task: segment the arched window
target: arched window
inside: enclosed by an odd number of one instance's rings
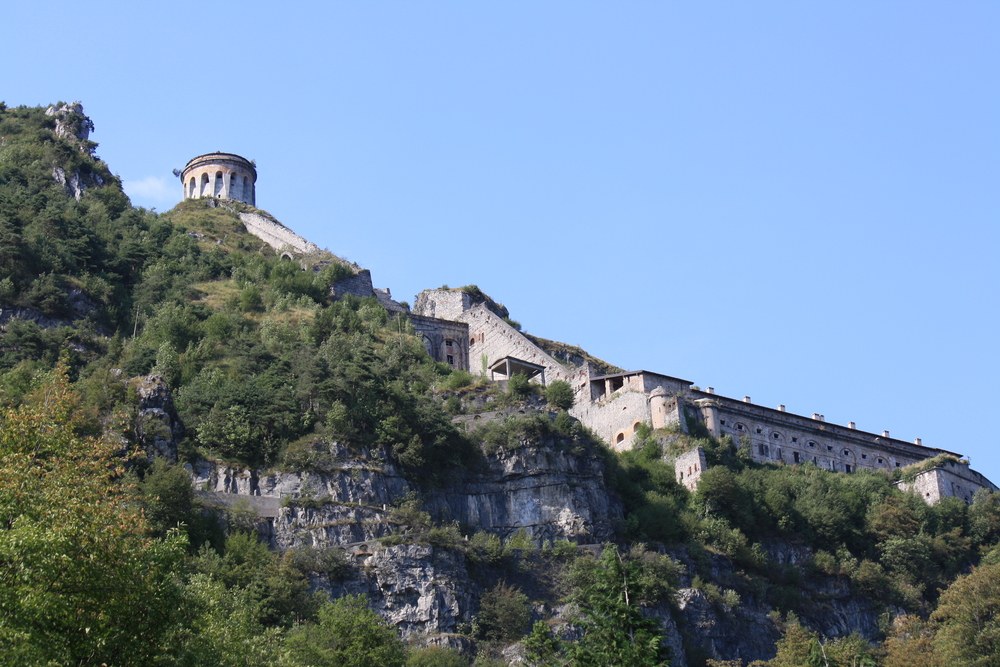
[[[623,442],[625,438],[625,434],[622,432],[617,435],[616,439],[616,443],[621,443]]]
[[[254,199],[253,186],[248,177],[244,176],[242,179],[243,183],[243,189],[242,187],[243,197],[243,201],[247,203],[254,204]]]
[[[242,200],[242,189],[239,176],[235,174],[230,174],[230,190],[229,195],[230,199]]]
[[[223,189],[223,175],[221,171],[215,173],[213,196],[217,197],[221,196]]]
[[[195,177],[192,176],[189,181],[188,194],[188,198],[194,198],[196,195],[196,188],[197,186]]]
[[[200,196],[205,197],[210,195],[210,181],[209,177],[207,173],[203,173],[201,179],[201,189]]]

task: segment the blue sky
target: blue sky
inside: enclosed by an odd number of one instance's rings
[[[475,283],[502,302],[531,333],[576,344],[618,365],[677,375],[722,393],[825,418],[970,455],[973,466],[1000,483],[1000,436],[993,422],[1000,399],[997,336],[1000,234],[1000,42],[1000,4],[993,2],[719,2],[574,2],[90,3],[15,3],[5,9],[3,96],[10,106],[80,99],[95,123],[100,156],[121,176],[134,203],[167,211],[181,196],[171,172],[197,154],[221,149],[257,160],[259,204],[305,237],[372,270],[376,283],[409,302],[421,288]]]

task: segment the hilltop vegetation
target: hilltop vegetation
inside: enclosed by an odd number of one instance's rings
[[[1000,633],[1000,499],[981,493],[970,506],[950,498],[931,508],[878,473],[834,474],[809,465],[781,467],[754,465],[729,441],[672,432],[640,431],[635,450],[612,454],[566,412],[573,394],[555,383],[544,396],[529,383],[513,379],[506,392],[431,360],[405,319],[388,313],[374,299],[331,299],[331,285],[347,274],[339,263],[302,269],[247,234],[232,211],[191,200],[162,215],[133,207],[89,141],[58,137],[44,109],[0,107],[0,649],[3,664],[386,664],[436,665],[499,664],[507,647],[519,641],[528,664],[665,664],[672,659],[663,639],[672,632],[690,664],[716,664],[684,609],[739,629],[766,622],[770,664],[995,665]],[[449,554],[466,569],[476,612],[449,648],[408,645],[361,597],[343,594],[356,567],[341,549],[297,548],[277,553],[258,540],[252,511],[204,507],[183,467],[149,456],[156,434],[140,425],[137,378],[153,373],[165,379],[180,421],[179,464],[206,459],[259,469],[323,474],[336,467],[331,442],[364,457],[375,451],[414,488],[412,497],[387,510],[385,546],[424,545]],[[535,542],[526,534],[503,535],[435,519],[423,504],[437,488],[486,469],[484,461],[527,447],[600,459],[614,507],[622,509],[614,543],[586,550],[566,541]],[[694,446],[704,447],[711,465],[693,494],[675,482],[672,457]],[[827,636],[829,610],[839,603],[877,622]],[[52,174],[56,167],[87,186],[78,201]],[[323,500],[298,497],[288,501],[305,512]],[[481,421],[464,431],[452,417]],[[586,354],[565,346],[564,358]]]

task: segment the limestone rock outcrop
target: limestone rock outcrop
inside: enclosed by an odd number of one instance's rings
[[[136,424],[136,432],[145,444],[150,457],[157,455],[172,461],[177,461],[177,446],[183,435],[183,428],[175,410],[170,389],[162,376],[154,374],[138,378],[135,382],[136,391],[138,396],[138,410]]]

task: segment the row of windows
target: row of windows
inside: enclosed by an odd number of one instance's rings
[[[768,445],[763,443],[758,443],[758,455],[764,457],[769,456],[770,449]],[[750,429],[744,424],[737,422],[734,429],[738,432],[749,433]],[[780,442],[784,442],[784,436],[777,432],[772,432],[771,436],[773,440]],[[887,465],[887,459],[881,456],[874,456],[877,465]],[[844,457],[854,457],[852,450],[845,448],[839,453]],[[807,440],[806,446],[813,449],[817,448],[820,444],[813,440]],[[800,454],[797,452],[793,452],[794,463],[800,463]],[[861,459],[866,461],[870,458],[867,452],[862,452],[860,455]],[[834,446],[828,443],[825,447],[827,452],[834,452]],[[791,436],[791,443],[798,443],[798,436]],[[764,430],[760,427],[756,427],[755,432],[762,435]],[[781,459],[781,450],[779,446],[777,450],[777,457]],[[847,468],[847,472],[851,472],[852,464],[845,464]],[[894,467],[900,467],[900,463],[896,462]],[[721,425],[725,425],[725,420],[720,420]],[[817,457],[813,456],[814,463]]]

